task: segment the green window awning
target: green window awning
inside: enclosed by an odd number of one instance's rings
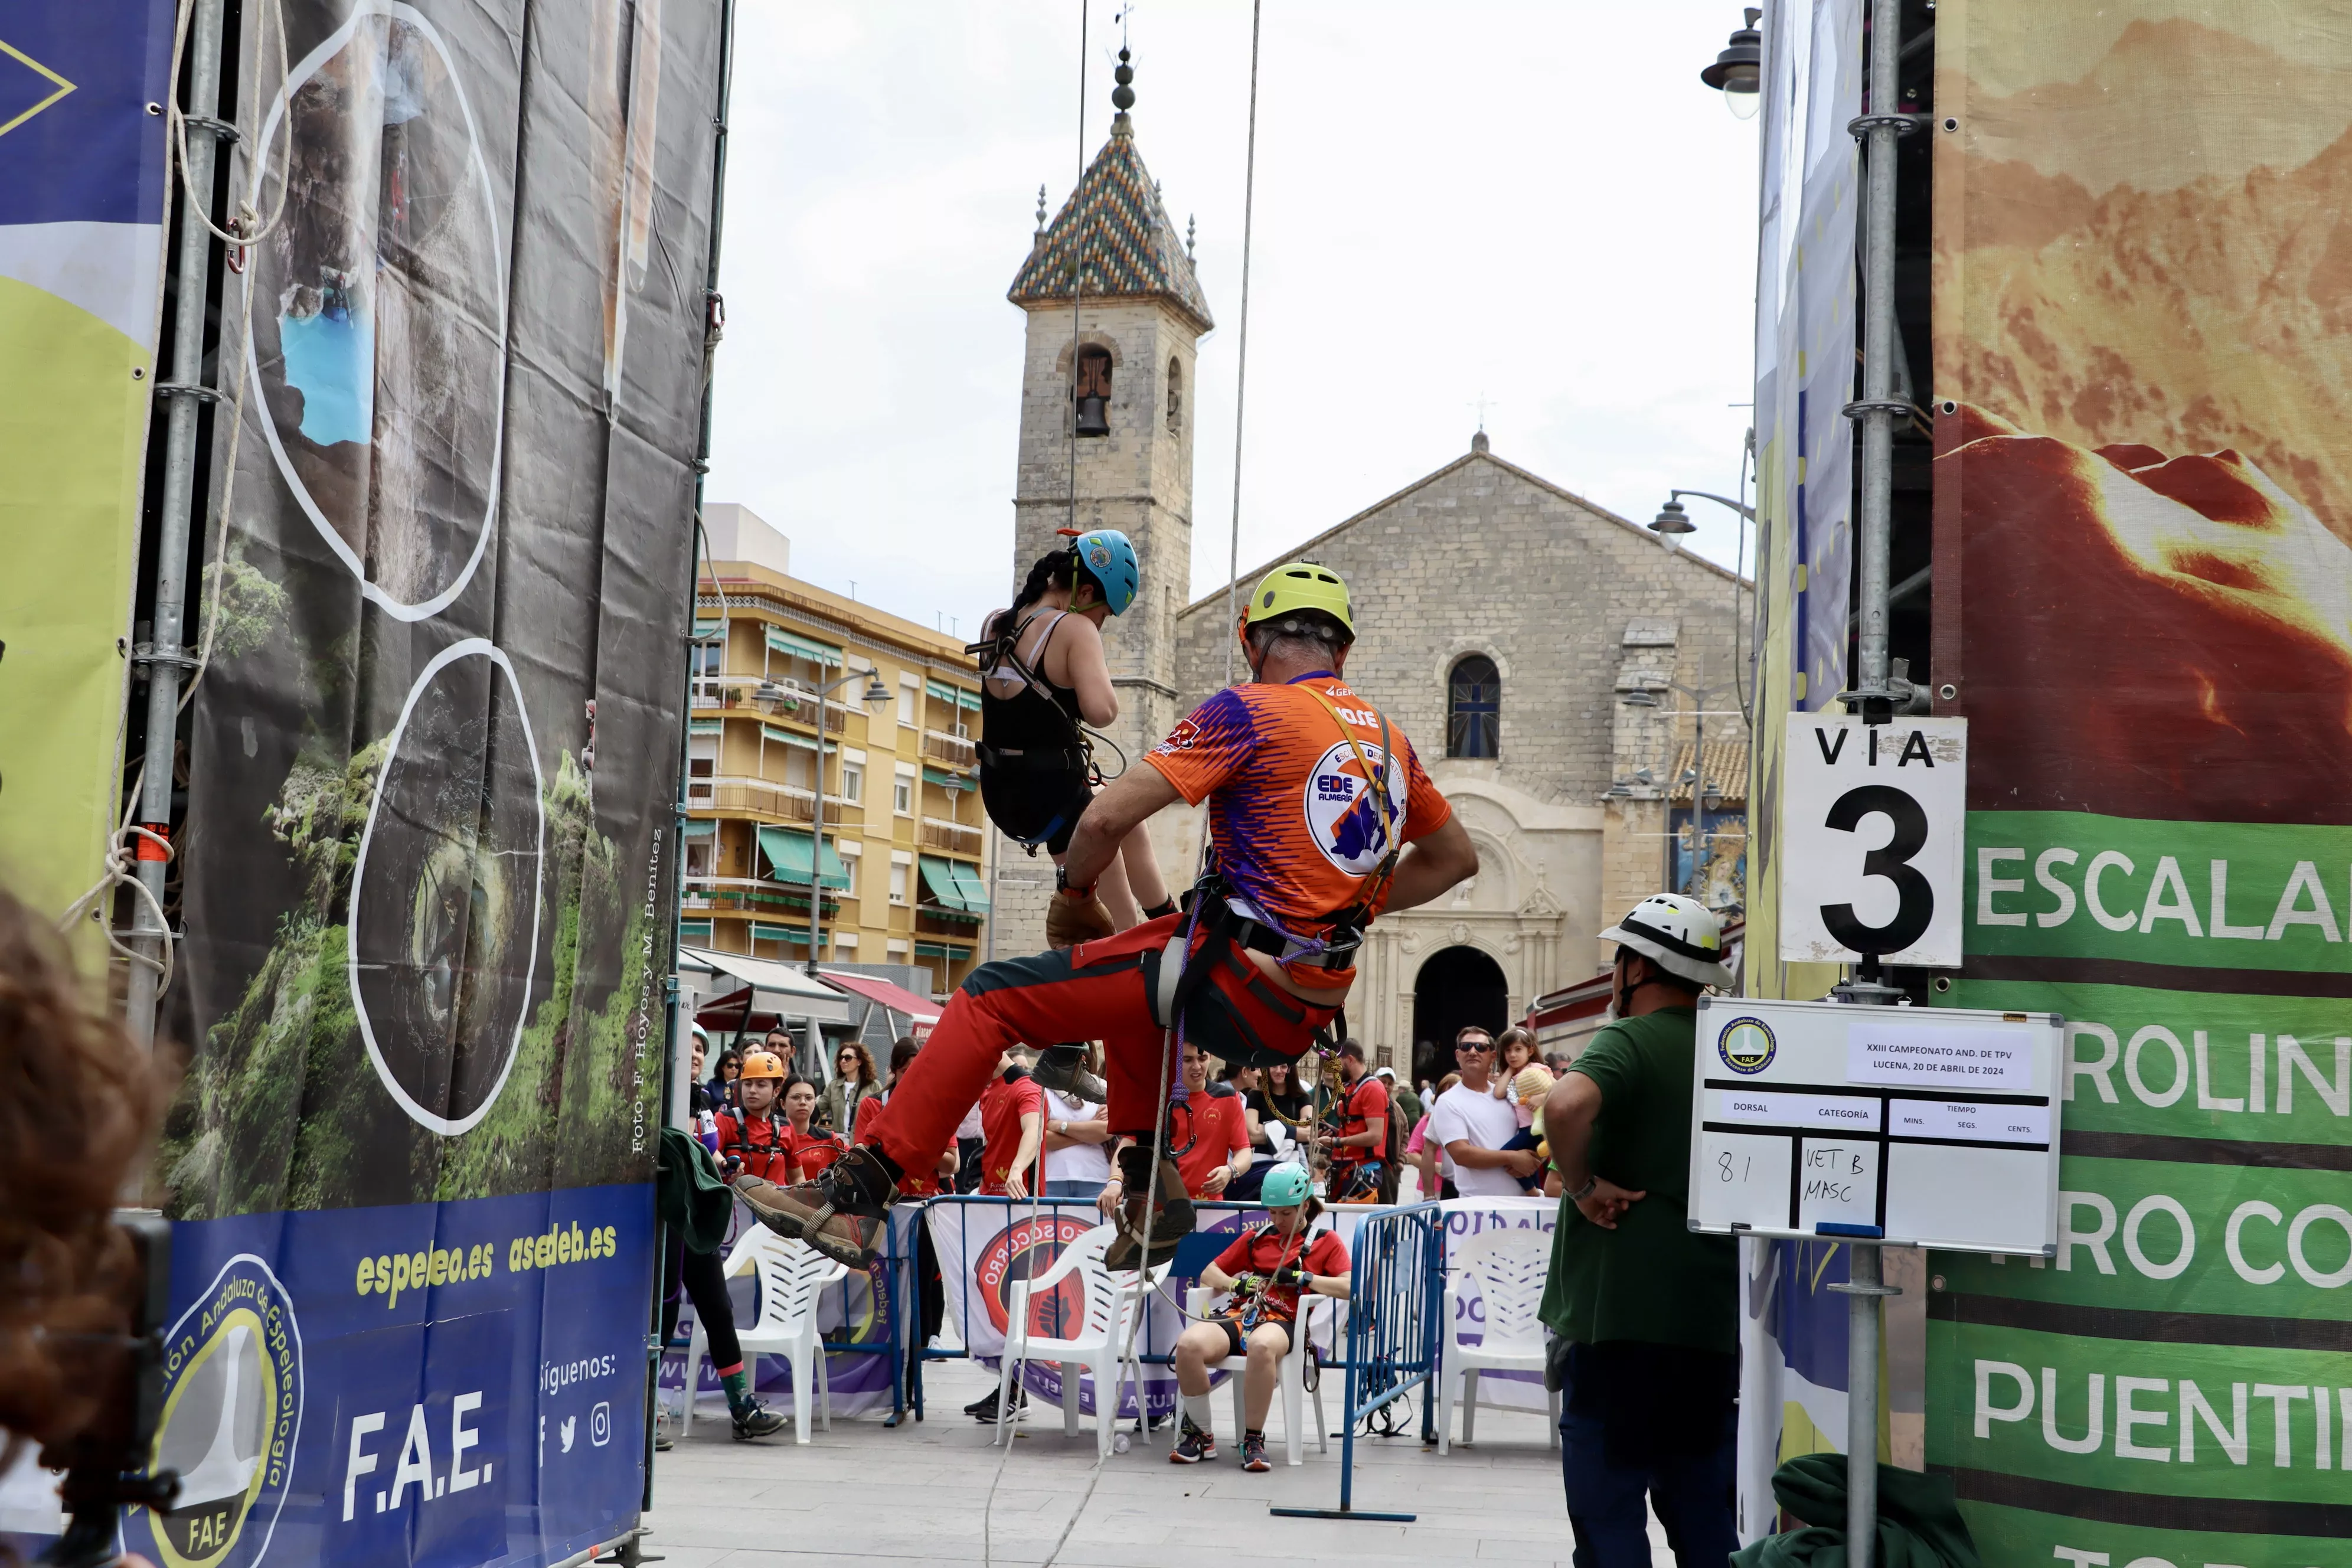
[[[961,861],[949,861],[949,865],[957,883],[967,910],[976,914],[986,914],[991,908],[986,885],[978,867]]]
[[[723,721],[716,720],[689,720],[689,733],[698,735],[705,734],[717,735],[723,731]]]
[[[683,827],[681,837],[690,839],[714,837],[718,825],[714,819],[688,820]]]
[[[952,686],[935,680],[928,680],[926,684],[927,694],[931,698],[946,703],[952,707],[957,703],[957,692]]]
[[[762,738],[769,742],[794,746],[814,752],[818,749],[818,743],[814,738],[772,725],[762,724]]]
[[[757,829],[760,847],[771,864],[771,879],[786,884],[807,885],[812,878],[813,841],[811,834],[778,827],[761,826]],[[831,841],[823,843],[822,887],[845,890],[850,885],[848,875]]]
[[[913,947],[917,956],[959,960],[969,955],[970,948],[958,948],[938,943],[917,942]]]
[[[772,651],[808,659],[821,666],[840,666],[843,662],[843,650],[770,626],[765,631],[767,647]]]
[[[957,699],[959,706],[974,712],[980,711],[982,707],[981,697],[979,691],[968,689],[957,688]]]
[[[678,930],[680,942],[707,942],[711,940],[713,932],[713,922],[709,921],[688,921],[680,922]]]
[[[697,639],[711,639],[719,637],[724,628],[725,623],[719,620],[706,620],[698,619],[694,623],[693,635]]]
[[[923,779],[929,784],[951,790],[959,790],[971,786],[971,781],[949,770],[927,764],[921,770]]]
[[[932,900],[947,909],[961,911],[970,911],[961,882],[956,876],[954,863],[941,858],[926,855],[919,858],[922,879]]]
[[[806,925],[788,926],[754,922],[751,927],[751,936],[758,941],[771,941],[804,946],[808,945],[810,931]]]

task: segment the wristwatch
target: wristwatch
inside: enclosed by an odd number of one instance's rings
[[[1598,1183],[1597,1172],[1589,1174],[1587,1183],[1576,1192],[1570,1195],[1570,1202],[1580,1205],[1595,1192]]]
[[[1079,889],[1072,888],[1068,881],[1066,865],[1056,865],[1055,871],[1055,890],[1057,894],[1083,900],[1092,897],[1095,890],[1092,885]]]

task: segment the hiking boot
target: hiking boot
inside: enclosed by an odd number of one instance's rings
[[[1272,1468],[1267,1456],[1266,1441],[1263,1432],[1250,1432],[1244,1435],[1241,1443],[1241,1468],[1246,1472],[1266,1472]]]
[[[1000,1418],[998,1393],[992,1390],[984,1398],[966,1406],[964,1410],[982,1425],[996,1425]],[[1016,1417],[1026,1406],[1025,1389],[1016,1384],[1013,1391],[1013,1410]]]
[[[889,1206],[896,1201],[898,1175],[875,1149],[861,1146],[838,1158],[814,1180],[786,1188],[746,1173],[737,1176],[731,1185],[765,1226],[786,1238],[803,1240],[824,1256],[860,1270],[869,1268],[877,1257]]]
[[[1170,1457],[1171,1463],[1192,1464],[1216,1458],[1216,1445],[1213,1434],[1201,1428],[1187,1415],[1183,1420],[1178,1441],[1171,1449]]]
[[[1150,1215],[1150,1246],[1147,1255],[1144,1241],[1153,1163],[1152,1152],[1139,1145],[1120,1150],[1119,1160],[1123,1198],[1116,1220],[1120,1231],[1105,1253],[1105,1267],[1111,1271],[1159,1267],[1172,1261],[1181,1241],[1195,1228],[1195,1212],[1175,1162],[1163,1156],[1158,1160],[1158,1203]]]
[[[1041,1051],[1030,1076],[1042,1089],[1075,1097],[1085,1101],[1100,1104],[1108,1103],[1108,1089],[1102,1079],[1086,1068],[1087,1047],[1081,1044],[1051,1045]]]
[[[748,1400],[744,1405],[731,1410],[732,1433],[737,1440],[751,1440],[775,1433],[786,1425],[786,1416],[781,1413],[769,1411],[756,1400]]]

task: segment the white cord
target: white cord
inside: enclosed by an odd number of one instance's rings
[[[211,222],[208,211],[211,193],[195,191],[188,167],[185,117],[177,101],[177,84],[194,7],[194,0],[180,0],[177,9],[170,79],[173,88],[166,101],[168,119],[167,152],[178,167],[178,181],[187,195],[183,216],[194,216],[213,235],[229,247],[242,248],[274,232],[285,213],[290,184],[291,124],[290,103],[282,117],[288,177],[283,177],[277,208],[267,223],[261,223],[248,198],[239,203],[235,230],[224,230]],[[283,0],[268,0],[263,16],[274,20],[281,91],[289,74]],[[258,82],[247,81],[250,121],[257,125],[259,115]],[[256,163],[255,195],[258,192],[258,174],[267,164]]]

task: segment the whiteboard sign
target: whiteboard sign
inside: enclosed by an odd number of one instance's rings
[[[1849,963],[1871,953],[1892,964],[1957,968],[1961,962],[1963,837],[1966,804],[1966,720],[1917,718],[1866,727],[1859,719],[1794,711],[1787,717],[1780,853],[1780,956],[1784,961]]]
[[[2060,1083],[2064,1032],[2058,1015],[1700,997],[1693,1085],[1688,1223],[1695,1231],[1799,1237],[1839,1237],[1988,1253],[2055,1255]]]

